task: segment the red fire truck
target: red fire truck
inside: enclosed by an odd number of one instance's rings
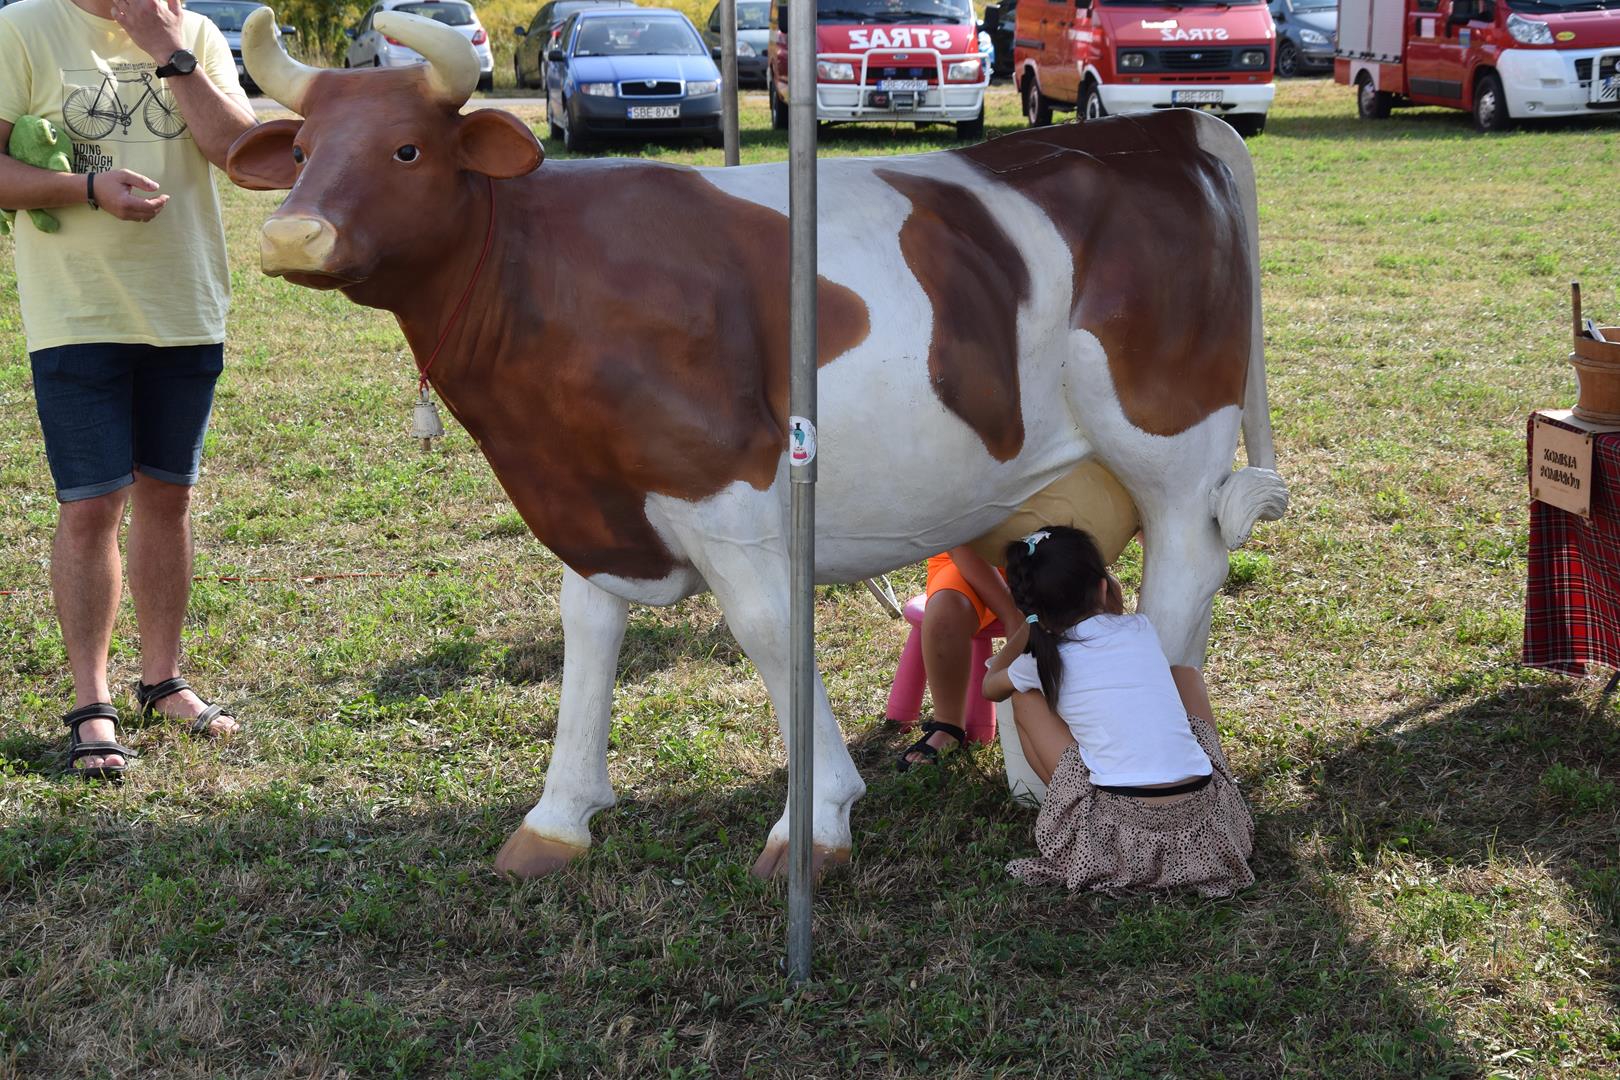
[[[1179,107],[1201,108],[1222,116],[1246,136],[1261,133],[1274,95],[1273,80],[1275,25],[1266,4],[1257,0],[1080,0],[1020,0],[1017,8],[1013,69],[1031,127],[1051,123],[1053,109],[1075,109],[1083,121],[1113,114]]]
[[[819,121],[902,121],[955,123],[958,136],[968,140],[984,137],[984,96],[990,72],[979,47],[979,32],[970,0],[813,0],[817,5],[817,41],[816,114]],[[787,128],[788,76],[787,5],[779,3],[770,48],[769,96],[773,127]]]
[[[1437,105],[1470,110],[1479,131],[1501,131],[1516,121],[1582,115],[1620,115],[1620,10],[1605,7],[1615,0],[1341,0],[1335,62],[1335,80],[1357,89],[1359,115],[1368,119],[1386,118],[1393,106]]]

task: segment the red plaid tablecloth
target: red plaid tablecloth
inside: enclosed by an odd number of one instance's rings
[[[1620,432],[1593,435],[1593,487],[1589,520],[1536,500],[1531,503],[1523,662],[1528,665],[1584,676],[1588,662],[1620,670],[1620,505]],[[1570,430],[1581,430],[1555,421],[1550,422]],[[1532,416],[1528,424],[1532,430],[1537,418]]]

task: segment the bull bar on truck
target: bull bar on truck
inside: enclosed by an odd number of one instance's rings
[[[947,64],[983,59],[977,51],[949,56],[933,48],[908,47],[903,50],[881,50],[888,54],[897,51],[918,55],[924,62],[931,57],[938,77],[938,85],[921,91],[884,91],[868,84],[871,53],[818,53],[816,62],[848,62],[859,69],[855,83],[816,81],[816,118],[823,121],[900,120],[970,121],[978,117],[983,107],[984,92],[989,83],[989,71],[982,62],[980,80],[973,83],[946,83]],[[891,102],[890,108],[869,106],[868,102],[875,93],[889,93]],[[847,93],[853,100],[849,102],[827,102],[828,90]],[[912,95],[913,105],[902,110],[894,103],[896,94]],[[953,93],[967,101],[953,105],[949,97]],[[937,100],[931,105],[928,99],[937,94]]]

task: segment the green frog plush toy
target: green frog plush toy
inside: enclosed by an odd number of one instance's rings
[[[8,144],[10,156],[23,163],[58,172],[71,172],[71,145],[47,119],[26,115],[18,118],[13,127]],[[44,233],[56,233],[60,227],[57,219],[45,210],[35,209],[28,212],[36,228]],[[0,236],[12,232],[15,211],[7,210],[0,214]]]

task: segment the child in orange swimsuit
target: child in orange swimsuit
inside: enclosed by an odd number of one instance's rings
[[[931,557],[927,564],[926,605],[921,629],[924,664],[933,705],[933,721],[922,726],[922,737],[900,755],[897,765],[901,772],[916,764],[936,761],[944,748],[963,745],[965,738],[963,709],[969,680],[973,637],[999,619],[1004,627],[1016,627],[1023,618],[1013,601],[1002,574],[965,545]]]

